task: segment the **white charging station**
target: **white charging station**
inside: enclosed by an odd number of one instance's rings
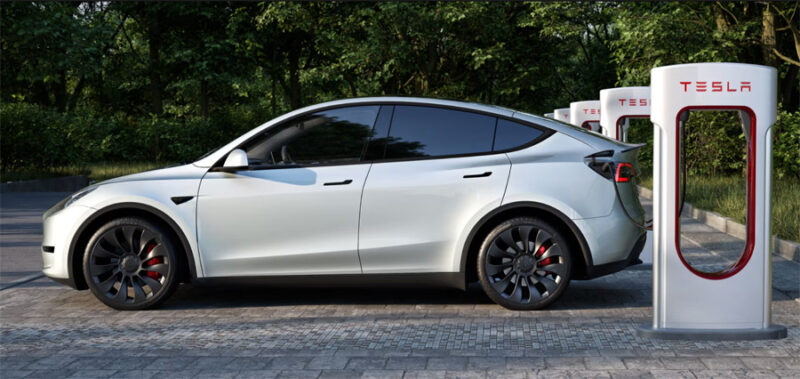
[[[570,103],[570,123],[577,126],[597,132],[601,131],[599,123],[600,119],[600,100],[591,100],[589,101],[579,101]]]
[[[627,134],[630,118],[650,118],[650,87],[620,87],[616,88],[604,89],[600,91],[600,101],[601,113],[600,124],[605,135],[610,138],[627,142]],[[639,258],[645,264],[652,264],[652,248],[653,234],[652,230],[648,230],[644,247]]]
[[[556,117],[554,117],[554,113],[544,113],[544,115],[542,116],[553,119]]]
[[[554,110],[554,119],[567,123],[571,122],[570,121],[570,108],[560,108]]]
[[[731,63],[698,63],[655,68],[651,72],[651,120],[654,124],[654,202],[653,323],[638,329],[641,335],[669,339],[774,339],[786,337],[786,327],[771,324],[770,178],[772,141],[772,126],[776,120],[777,72],[773,67]],[[680,249],[681,165],[682,134],[689,111],[737,111],[742,121],[747,146],[746,183],[746,239],[742,254],[733,265],[716,273],[700,271],[688,264]]]
[[[600,91],[600,108],[601,112],[600,125],[607,137],[616,139],[622,141],[627,141],[628,122],[630,118],[650,118],[650,87],[621,87],[617,88],[604,89]]]

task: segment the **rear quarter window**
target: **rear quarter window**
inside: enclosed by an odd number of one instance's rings
[[[501,151],[514,149],[528,144],[541,137],[544,133],[544,131],[533,127],[509,120],[499,119],[497,123],[497,127],[494,144],[493,151]]]

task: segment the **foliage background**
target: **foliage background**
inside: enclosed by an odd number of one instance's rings
[[[95,162],[186,162],[277,115],[302,106],[343,97],[393,95],[439,97],[495,104],[536,113],[549,112],[572,101],[597,98],[600,89],[618,86],[648,85],[650,68],[675,63],[715,61],[745,62],[775,66],[779,71],[779,118],[774,149],[776,176],[800,178],[800,56],[798,3],[707,2],[689,3],[419,3],[145,3],[109,2],[93,3],[22,2],[1,4],[0,15],[0,168],[3,172]],[[709,163],[696,166],[694,173],[741,173],[741,154],[710,154],[724,149],[738,137],[720,138],[719,121],[699,120],[695,138],[710,144],[688,153],[696,160]]]

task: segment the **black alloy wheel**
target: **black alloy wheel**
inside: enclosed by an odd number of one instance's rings
[[[568,286],[571,276],[572,261],[566,240],[560,231],[540,219],[525,217],[512,219],[502,223],[492,230],[485,239],[478,256],[478,274],[483,289],[492,300],[504,307],[516,310],[524,310],[541,309],[556,300]]]
[[[138,218],[121,218],[110,222],[98,229],[88,243],[83,262],[84,275],[90,289],[97,298],[110,307],[123,310],[135,310],[153,307],[166,300],[177,287],[178,261],[171,235],[155,224],[147,220]]]

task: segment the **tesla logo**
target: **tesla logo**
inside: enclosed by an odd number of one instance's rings
[[[563,117],[564,119],[568,119],[569,117],[569,115],[568,114],[564,114]]]
[[[625,99],[623,98],[619,98],[618,101],[619,101],[621,106],[625,106],[626,104],[632,107],[638,107],[636,106],[643,107],[648,106],[648,100],[645,98],[636,99],[636,98]]]
[[[600,113],[600,109],[592,108],[584,108],[583,110],[584,114],[599,115]]]
[[[679,83],[683,86],[683,91],[688,92],[693,88],[695,92],[745,92],[743,91],[751,92],[751,81],[741,81],[738,85],[734,82],[726,81],[694,81],[696,82],[688,81],[683,81]]]

